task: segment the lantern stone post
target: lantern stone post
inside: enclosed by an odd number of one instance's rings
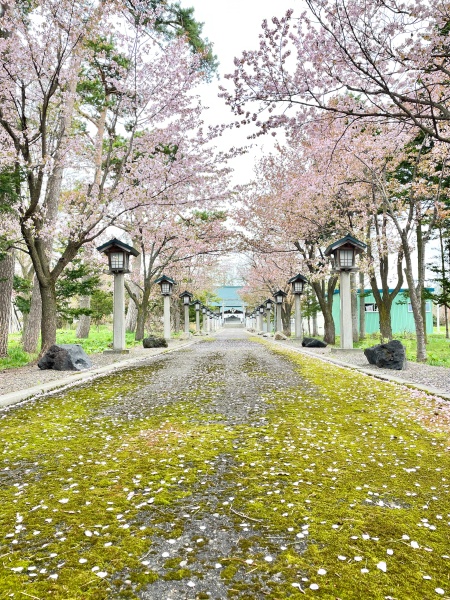
[[[265,308],[263,304],[257,308],[259,319],[259,330],[260,332],[264,332],[264,318]]]
[[[113,308],[113,348],[104,351],[107,353],[129,353],[126,349],[125,334],[125,288],[124,284],[125,278],[125,274],[130,272],[129,267],[129,255],[138,256],[140,253],[130,246],[115,238],[98,247],[97,250],[104,253],[108,256],[109,271],[114,277]]]
[[[267,299],[265,303],[266,312],[267,328],[267,332],[270,333],[271,331],[271,310],[273,303],[271,299]]]
[[[195,308],[196,318],[196,333],[199,334],[200,334],[200,315],[201,305],[200,301],[196,300],[194,304]]]
[[[366,244],[360,241],[348,234],[343,238],[330,245],[324,252],[325,256],[332,256],[334,263],[334,272],[339,272],[340,278],[340,343],[341,349],[348,350],[353,349],[352,317],[351,312],[351,273],[358,271],[356,264],[356,256],[361,253],[367,248]]]
[[[276,331],[282,332],[282,306],[284,298],[288,295],[284,291],[280,289],[274,295],[275,300],[276,304]]]
[[[179,295],[180,299],[182,299],[184,307],[184,331],[185,335],[189,336],[190,335],[189,324],[189,312],[191,300],[193,295],[189,292],[187,290],[185,291]]]
[[[301,304],[301,296],[304,289],[304,285],[308,280],[300,273],[293,277],[287,282],[292,285],[292,291],[295,297],[295,337],[297,340],[301,340],[303,336],[302,327]]]
[[[171,339],[171,330],[170,307],[170,298],[172,294],[173,288],[176,284],[174,280],[164,275],[163,275],[154,282],[160,284],[161,290],[161,294],[163,295],[164,303],[164,337],[167,341]]]

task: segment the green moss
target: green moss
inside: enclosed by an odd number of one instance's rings
[[[177,570],[171,571],[165,574],[164,576],[164,580],[170,581],[171,580],[181,580],[189,577],[193,574],[190,570],[186,569],[179,569]]]
[[[122,398],[148,384],[161,366],[133,370],[3,413],[0,536],[3,569],[0,578],[0,597],[24,593],[40,598],[99,600],[115,597],[135,597],[139,590],[160,578],[177,580],[201,574],[198,564],[210,570],[217,559],[224,567],[219,571],[231,597],[256,598],[264,594],[272,598],[296,598],[304,595],[292,583],[299,584],[310,595],[309,584],[318,582],[320,598],[360,600],[362,589],[366,598],[384,600],[388,596],[417,600],[434,597],[437,586],[449,592],[447,578],[450,501],[448,435],[442,432],[433,407],[423,407],[420,398],[410,392],[282,349],[277,356],[293,365],[298,377],[289,389],[278,389],[269,379],[262,401],[270,407],[262,421],[231,426],[217,422],[218,414],[208,414],[208,404],[221,391],[221,380],[197,390],[187,388],[177,402],[152,408],[141,405],[134,415],[121,408]],[[187,568],[180,568],[181,555],[166,560],[161,576],[150,569],[146,558],[159,551],[152,540],[177,538],[186,532],[182,514],[189,511],[189,526],[214,512],[225,518],[226,533],[235,541],[228,556],[206,559],[208,537],[191,545],[197,550],[189,554]],[[210,373],[222,373],[220,356],[214,355],[209,363]],[[429,410],[429,431],[420,424],[417,414]],[[242,367],[248,375],[259,371],[251,360]],[[381,560],[387,562],[386,574],[376,567]],[[134,592],[126,587],[125,580],[132,580]],[[328,572],[323,576],[316,574],[320,567]],[[97,571],[108,573],[99,579]]]

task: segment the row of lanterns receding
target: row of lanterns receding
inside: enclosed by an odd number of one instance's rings
[[[358,270],[356,263],[356,257],[366,249],[367,245],[350,235],[345,236],[325,249],[324,255],[331,257],[333,265],[333,271],[340,274],[340,315],[341,349],[353,349],[353,342],[351,308],[351,295],[350,274]],[[277,311],[274,320],[275,331],[282,332],[281,315],[281,309],[284,299],[288,295],[282,290],[278,290],[274,294],[275,304],[269,299],[255,309],[249,316],[252,319],[256,320],[256,329],[262,332],[263,328],[262,320],[264,313],[267,313],[267,322],[270,323],[270,312],[273,304]],[[295,299],[295,338],[302,339],[302,325],[300,297],[303,293],[307,279],[299,273],[288,281]]]
[[[200,334],[201,330],[200,325],[200,311],[203,316],[203,331],[209,333],[214,327],[214,323],[219,322],[219,316],[213,311],[203,304],[198,300],[192,301],[193,294],[186,290],[178,296],[183,301],[184,311],[184,334],[190,336],[189,322],[189,312],[190,306],[194,306],[196,314],[196,333]],[[174,280],[164,274],[154,282],[159,284],[161,289],[161,293],[164,298],[164,337],[169,340],[171,336],[170,321],[170,297],[173,292],[173,287],[177,284]]]
[[[130,272],[129,265],[130,256],[138,256],[139,252],[132,247],[114,238],[108,242],[98,247],[97,250],[108,256],[109,274],[114,275],[113,337],[113,348],[109,352],[127,353],[125,341],[125,295],[124,278],[125,274]],[[164,299],[164,337],[169,340],[171,336],[170,315],[170,299],[176,282],[171,278],[163,275],[155,282],[160,285],[161,293]],[[196,325],[197,333],[200,333],[199,313],[203,313],[203,328],[210,332],[213,328],[213,323],[218,321],[218,315],[198,301],[193,302],[196,312]],[[185,291],[178,296],[182,299],[185,310],[185,334],[189,335],[189,309],[193,295],[189,291]]]
[[[340,276],[341,326],[341,349],[353,348],[351,318],[351,302],[350,273],[357,271],[356,262],[356,256],[364,251],[367,246],[349,234],[332,244],[325,250],[324,255],[332,258],[334,272],[339,272]],[[109,262],[109,273],[114,275],[113,343],[113,352],[125,352],[125,302],[124,275],[129,272],[129,255],[138,256],[139,252],[130,246],[114,238],[96,249],[106,254]],[[302,338],[300,297],[308,280],[303,275],[299,274],[289,280],[295,299],[295,338]],[[175,281],[169,277],[163,275],[155,282],[159,283],[164,300],[164,337],[170,338],[170,299]],[[287,294],[281,289],[274,294],[276,311],[275,325],[277,330],[281,332],[281,307]],[[198,301],[195,302],[197,332],[200,333],[199,320],[200,309],[208,318],[208,328],[212,319],[218,319],[217,315]],[[179,295],[185,308],[185,333],[189,335],[189,308],[191,304],[192,294],[186,291]],[[253,312],[250,317],[258,316],[261,320],[265,311],[271,312],[272,300],[268,299]]]

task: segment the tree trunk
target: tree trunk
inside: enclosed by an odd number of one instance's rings
[[[366,336],[365,319],[365,298],[364,294],[365,290],[365,278],[364,273],[360,271],[359,274],[359,289],[360,287],[359,298],[360,302],[359,309],[359,340],[364,340]]]
[[[179,332],[181,328],[180,301],[179,303],[178,298],[175,297],[175,298],[172,302],[173,327],[174,331]]]
[[[282,307],[282,315],[283,331],[284,335],[288,336],[289,338],[291,335],[291,315],[292,307],[290,304],[284,303]]]
[[[378,283],[376,274],[373,268],[370,273],[370,283],[379,314],[380,326],[380,333],[382,340],[392,340],[392,333],[391,310],[393,301],[400,291],[403,284],[403,272],[402,268],[404,252],[401,248],[397,253],[397,262],[396,266],[397,274],[397,281],[394,288],[391,292],[389,286],[390,267],[389,254],[386,247],[387,231],[387,214],[382,214],[380,223],[376,216],[374,222],[378,252],[380,286]],[[371,243],[368,244],[368,254],[373,261]]]
[[[40,288],[42,304],[41,336],[41,345],[40,356],[46,353],[49,348],[56,342],[57,320],[57,307],[55,285],[53,281],[49,281],[47,286],[41,285]]]
[[[143,339],[145,335],[145,312],[144,307],[142,301],[137,310],[136,326],[135,335],[135,340],[139,341]]]
[[[87,339],[89,336],[91,321],[91,317],[87,315],[82,314],[80,316],[76,331],[76,337],[79,339]],[[86,309],[90,309],[91,301],[91,296],[81,296],[79,300],[79,308]]]
[[[136,331],[137,325],[137,318],[138,310],[134,301],[130,299],[128,305],[126,316],[126,331],[133,333]]]
[[[141,298],[142,294],[140,287],[133,281],[130,279],[127,283],[127,288],[130,298],[126,315],[126,331],[132,333],[136,331],[137,326],[138,304]],[[141,275],[142,261],[142,253],[133,259],[133,272]],[[139,239],[133,238],[134,247],[141,245]],[[144,286],[145,284],[145,268],[144,270]],[[144,328],[145,326],[145,320],[144,322]]]
[[[427,355],[425,339],[424,326],[421,309],[421,293],[420,295],[421,286],[418,286],[419,289],[416,288],[413,275],[413,269],[411,255],[408,240],[406,233],[402,233],[402,243],[406,263],[405,274],[408,284],[412,309],[415,323],[417,348],[417,362],[425,362],[427,359]]]
[[[425,344],[427,344],[426,317],[426,301],[424,295],[425,267],[425,245],[421,223],[419,222],[416,229],[417,245],[417,255],[418,271],[419,275],[417,289],[420,300],[420,306],[424,328],[424,336]]]
[[[391,341],[393,338],[392,330],[391,313],[391,306],[387,302],[383,302],[379,307],[380,334],[383,341],[387,339],[387,340]]]
[[[40,288],[39,283],[35,275],[33,283],[33,287],[30,306],[30,311],[24,325],[22,336],[22,344],[24,352],[32,353],[36,353],[38,348],[39,334],[41,329],[42,311],[42,306]]]
[[[145,335],[145,328],[148,315],[151,287],[147,286],[144,288],[144,292],[140,301],[137,308],[136,331],[135,336],[135,340],[140,340],[144,339]]]
[[[352,325],[352,337],[355,344],[359,339],[358,324],[357,296],[356,285],[356,277],[355,273],[351,273],[351,303]]]
[[[11,316],[14,269],[14,253],[10,252],[0,262],[0,357],[7,357],[8,339]]]
[[[333,277],[329,279],[326,293],[325,290],[325,286],[324,282],[312,282],[312,287],[316,295],[317,300],[320,306],[324,319],[324,341],[329,344],[335,344],[335,325],[332,313],[333,294],[337,281],[337,277]]]

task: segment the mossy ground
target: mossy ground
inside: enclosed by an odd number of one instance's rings
[[[269,406],[257,420],[232,424],[207,408],[222,390],[220,349],[211,344],[211,354],[204,353],[203,372],[214,379],[197,390],[190,386],[169,401],[145,405],[132,418],[124,411],[115,412],[113,407],[157,377],[162,364],[123,372],[69,392],[6,411],[1,415],[3,462],[0,472],[0,554],[3,568],[0,577],[0,597],[74,599],[134,598],[161,580],[185,585],[201,580],[207,572],[216,572],[231,598],[298,598],[306,596],[328,599],[418,599],[450,596],[450,479],[449,430],[443,425],[433,400],[424,405],[420,397],[405,390],[284,350],[273,350],[270,344],[252,344],[256,352],[276,352],[280,366],[292,364],[303,384],[279,389],[269,377],[262,402]],[[232,541],[230,552],[213,556],[208,529],[201,538],[191,535],[192,521],[205,522],[213,518],[223,525],[221,529]],[[192,538],[189,556],[177,550],[163,559],[163,568],[155,567],[161,544],[176,544],[183,536]],[[255,357],[246,357],[241,367],[250,381],[259,381],[264,374]],[[206,596],[186,586],[179,599]]]

